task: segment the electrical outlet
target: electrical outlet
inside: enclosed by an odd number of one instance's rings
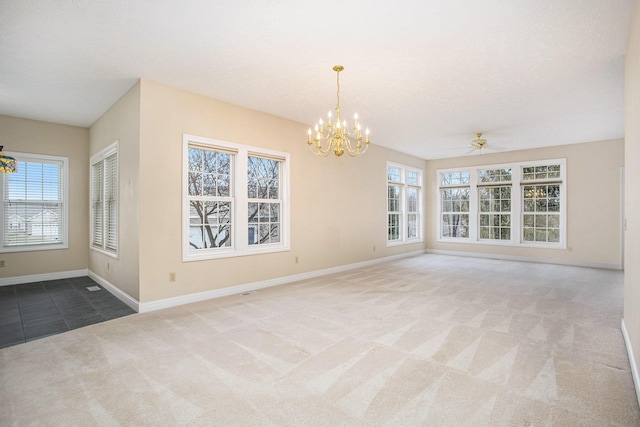
[[[376,251],[376,247],[377,246],[373,245],[373,251]]]
[[[0,268],[4,268],[6,267],[5,260],[0,260]]]
[[[176,273],[174,272],[170,272],[169,275],[169,282],[175,282],[176,280]]]
[[[296,256],[295,259],[295,264],[298,264],[299,260],[298,256]]]

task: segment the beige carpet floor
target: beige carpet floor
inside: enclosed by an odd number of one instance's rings
[[[433,255],[424,255],[234,296],[143,314],[137,314],[0,350],[0,425],[89,426],[93,425],[346,426],[639,426],[640,414],[620,327],[623,299],[623,273],[616,271]]]

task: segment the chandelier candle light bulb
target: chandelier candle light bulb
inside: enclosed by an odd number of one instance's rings
[[[367,151],[370,142],[369,137],[369,129],[367,128],[365,132],[364,149],[362,145],[363,138],[358,114],[354,113],[354,125],[350,132],[346,119],[341,121],[340,112],[341,112],[340,99],[340,86],[339,73],[345,68],[341,65],[337,65],[332,68],[337,74],[337,93],[336,120],[334,125],[332,120],[333,116],[331,111],[328,112],[328,121],[325,129],[322,118],[314,125],[315,135],[312,139],[312,129],[308,128],[308,139],[307,143],[311,152],[317,155],[325,157],[332,151],[338,157],[342,156],[345,151],[352,157],[362,154]],[[352,137],[357,141],[355,147],[352,146]]]
[[[8,155],[5,155],[2,151],[4,147],[0,145],[0,172],[5,173],[13,173],[17,171],[17,162],[15,158]]]

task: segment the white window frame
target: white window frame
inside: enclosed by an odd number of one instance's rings
[[[182,261],[186,262],[290,251],[290,157],[289,153],[254,147],[193,135],[183,134],[182,175]],[[206,149],[219,150],[232,153],[231,184],[232,192],[231,196],[233,209],[231,215],[231,231],[232,241],[230,247],[210,248],[194,250],[190,249],[189,240],[190,210],[188,188],[189,160],[189,146],[199,146]],[[248,206],[249,200],[247,192],[248,179],[247,172],[248,156],[272,158],[281,161],[280,182],[281,202],[280,223],[280,242],[276,243],[248,245]]]
[[[15,152],[5,152],[5,154],[13,157],[19,162],[31,162],[35,163],[50,162],[60,163],[62,168],[62,210],[64,217],[62,224],[62,242],[50,244],[41,243],[4,246],[4,224],[9,219],[4,217],[5,213],[5,178],[8,174],[0,174],[0,214],[2,217],[2,224],[0,227],[0,253],[19,252],[66,249],[68,248],[68,176],[69,174],[68,169],[69,161],[68,157],[35,154]]]
[[[90,207],[89,205],[90,218],[89,243],[90,249],[118,259],[119,247],[119,227],[120,221],[119,214],[120,210],[119,193],[119,168],[120,164],[119,155],[119,141],[116,141],[90,158],[90,176],[89,180],[90,186]],[[104,198],[106,187],[107,189],[105,160],[115,154],[116,156],[116,170],[115,174],[116,202],[116,248],[113,250],[107,247],[106,239],[107,231],[106,209],[107,207]],[[94,199],[93,188],[93,167],[102,162],[102,245],[97,245],[92,242],[95,227],[92,204]]]
[[[386,211],[386,243],[387,247],[423,242],[423,207],[424,187],[423,182],[424,178],[424,174],[422,169],[394,162],[387,161],[385,168],[385,196],[386,194],[385,202],[387,207]],[[388,196],[388,189],[390,185],[399,186],[400,192],[399,211],[393,213],[399,213],[400,219],[400,235],[398,240],[389,240],[389,214],[392,212],[388,210],[389,205]],[[417,223],[417,236],[413,238],[408,238],[408,203],[407,192],[408,188],[416,188],[418,193],[417,212],[410,212],[418,215]],[[390,167],[400,169],[400,181],[390,181],[388,177],[388,172]],[[418,174],[419,181],[417,185],[407,183],[407,172],[413,172]]]
[[[470,244],[529,247],[556,249],[567,249],[567,214],[566,195],[567,191],[566,158],[552,159],[520,162],[504,164],[482,165],[460,168],[441,169],[436,171],[438,217],[436,234],[438,242],[450,242]],[[530,166],[560,165],[560,178],[552,180],[560,183],[560,238],[558,243],[523,241],[523,233],[522,220],[523,216],[522,187],[528,184],[535,185],[542,181],[522,181],[522,168]],[[511,169],[512,173],[511,186],[511,240],[481,239],[479,227],[480,218],[479,199],[479,184],[478,171],[488,169]],[[442,237],[442,211],[441,188],[446,187],[442,182],[442,174],[464,171],[470,172],[469,219],[469,238]]]
[[[483,241],[502,242],[507,241],[509,242],[513,240],[512,232],[513,210],[512,202],[513,200],[513,190],[512,177],[513,173],[510,168],[498,169],[486,168],[480,168],[475,171],[478,173],[477,194],[478,200],[478,238]],[[481,210],[482,203],[481,194],[481,190],[493,190],[507,188],[510,190],[509,204],[510,208],[508,211],[502,209],[502,203],[500,203],[500,207],[498,210],[492,209],[486,212]],[[497,227],[496,224],[490,224],[486,227],[491,231],[497,228],[498,230],[509,229],[509,239],[504,239],[500,238],[496,239],[492,237],[482,237],[482,215],[487,215],[490,219],[497,215],[500,219],[500,223]],[[496,181],[482,181],[480,178],[480,171],[499,171],[500,180]],[[509,226],[507,227],[502,224],[502,217],[508,216],[509,220]],[[501,173],[505,171],[509,171],[508,175],[509,179],[503,179],[506,175]],[[490,197],[489,202],[495,202],[496,198]],[[508,200],[499,196],[498,201]]]

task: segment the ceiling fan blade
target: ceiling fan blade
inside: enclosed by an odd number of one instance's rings
[[[487,149],[491,151],[505,151],[506,149],[505,147],[487,146],[484,148]]]

